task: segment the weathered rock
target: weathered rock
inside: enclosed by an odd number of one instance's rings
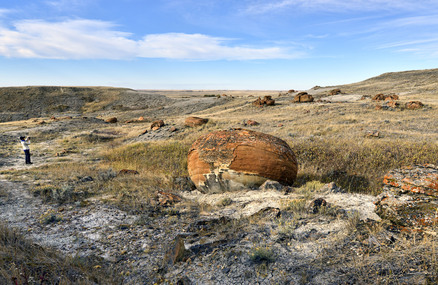
[[[420,109],[425,106],[424,105],[421,101],[410,101],[406,103],[405,106],[406,109],[412,109],[410,110]]]
[[[163,266],[165,266],[174,265],[175,263],[183,261],[188,257],[189,253],[185,248],[183,237],[179,236],[177,236],[167,247],[167,248],[163,261]]]
[[[116,117],[112,117],[107,119],[106,118],[105,122],[110,123],[117,123],[118,119]]]
[[[249,188],[256,188],[269,179],[277,181],[285,185],[291,185],[295,179],[297,174],[297,163],[295,155],[286,142],[280,139],[270,135],[248,130],[240,129],[233,129],[213,132],[203,136],[193,143],[188,155],[188,170],[190,177],[200,191],[206,193],[219,193]]]
[[[322,198],[317,198],[310,203],[309,207],[309,211],[314,214],[318,213],[322,207],[326,207],[327,205],[327,201]]]
[[[293,93],[297,92],[293,89],[290,89],[290,91],[289,89],[287,93]]]
[[[392,108],[396,108],[400,105],[397,101],[393,100],[390,100],[386,102],[386,106]]]
[[[339,88],[335,88],[337,89],[330,90],[329,95],[334,95],[341,94],[342,93],[340,89]]]
[[[247,120],[245,123],[245,125],[254,126],[256,126],[260,124],[261,123],[256,122],[258,121],[251,120]]]
[[[164,126],[165,124],[163,120],[156,120],[158,121],[154,121],[151,125],[151,129],[153,130],[157,130]]]
[[[193,117],[189,117],[185,119],[185,125],[191,127],[195,127],[203,125],[207,123],[208,121],[209,120],[205,118]]]
[[[433,226],[438,222],[438,166],[429,164],[427,165],[418,165],[391,170],[384,178],[383,182],[384,186],[384,191],[378,198],[375,204],[377,205],[376,213],[383,218],[387,219],[399,226],[407,227],[413,229],[421,229]]]
[[[306,92],[301,92],[294,96],[293,102],[298,103],[300,103],[313,102],[314,100],[313,96],[309,94]]]

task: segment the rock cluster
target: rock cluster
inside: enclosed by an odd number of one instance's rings
[[[157,130],[164,126],[165,124],[163,120],[156,120],[158,121],[154,121],[151,125],[151,130]]]
[[[423,229],[435,226],[438,221],[438,166],[428,164],[424,165],[417,165],[391,170],[383,179],[384,191],[378,198],[375,204],[377,205],[376,213],[383,218],[388,219],[396,225],[404,227],[408,229]]]
[[[298,103],[313,102],[314,100],[313,96],[309,94],[306,92],[301,92],[296,95],[295,96],[293,100],[294,103]]]
[[[285,185],[291,185],[295,179],[297,174],[297,163],[295,155],[287,143],[276,137],[263,133],[241,129],[232,129],[228,130],[216,131],[203,136],[193,143],[188,155],[188,170],[190,177],[196,186],[201,192],[208,193],[219,193],[249,188],[256,188],[269,179],[277,181]]]
[[[275,105],[275,100],[271,98],[273,97],[271,96],[264,96],[264,97],[262,100],[260,97],[252,103],[253,106],[262,107],[267,106],[271,106]]]

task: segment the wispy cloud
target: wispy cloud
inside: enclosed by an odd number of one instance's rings
[[[94,0],[48,0],[43,2],[45,3],[45,4],[58,10],[68,10],[75,9],[87,6]]]
[[[342,0],[275,0],[273,1],[255,1],[247,6],[245,12],[252,14],[261,14],[279,11],[283,11],[288,8],[297,8],[308,9],[311,11],[316,11],[320,10],[336,12],[343,12],[346,10],[354,10],[363,11],[376,10],[395,9],[410,10],[431,7],[437,7],[437,2],[430,0],[352,0],[348,1]]]
[[[304,53],[292,51],[288,48],[278,46],[262,47],[234,46],[230,44],[233,40],[229,39],[200,34],[171,33],[146,35],[142,39],[137,41],[130,38],[130,33],[117,31],[112,23],[94,20],[72,20],[61,22],[50,22],[39,20],[27,20],[14,23],[14,29],[0,27],[0,55],[5,57],[22,58],[78,59],[126,59],[139,57],[148,58],[165,58],[187,60],[238,60],[292,58],[300,57]]]

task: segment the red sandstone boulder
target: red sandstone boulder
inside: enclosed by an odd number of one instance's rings
[[[153,130],[157,130],[164,126],[165,124],[163,120],[156,120],[158,121],[154,121],[151,125],[151,129]]]
[[[425,105],[422,102],[418,101],[410,101],[405,104],[405,108],[408,109],[414,110],[416,109],[420,109]]]
[[[203,136],[193,143],[188,155],[188,170],[190,177],[196,186],[201,192],[208,193],[221,193],[227,191],[231,191],[250,188],[256,188],[263,184],[268,179],[277,181],[285,185],[291,185],[295,180],[297,173],[297,163],[295,155],[287,143],[280,139],[270,135],[258,132],[241,129],[216,131]]]
[[[334,95],[341,94],[342,93],[340,89],[338,88],[334,89],[329,92],[329,95]]]
[[[113,118],[109,118],[105,120],[105,122],[110,123],[117,123],[117,121],[118,121],[116,117],[111,117]]]
[[[306,92],[301,92],[294,96],[293,102],[298,103],[313,102],[314,100],[313,96],[311,95]]]
[[[207,123],[208,121],[208,119],[196,117],[189,117],[185,119],[185,125],[191,127],[195,127],[203,125]]]
[[[245,123],[245,125],[254,126],[256,126],[260,124],[256,121],[252,120],[247,120]]]
[[[383,93],[379,93],[372,97],[372,100],[377,101],[381,101],[385,100],[385,95]]]

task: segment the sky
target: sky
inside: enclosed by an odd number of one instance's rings
[[[420,0],[173,0],[0,0],[0,87],[40,85],[87,86],[109,86],[139,89],[188,89],[305,90],[317,85],[326,86],[357,82],[386,72],[438,68],[438,1]]]

